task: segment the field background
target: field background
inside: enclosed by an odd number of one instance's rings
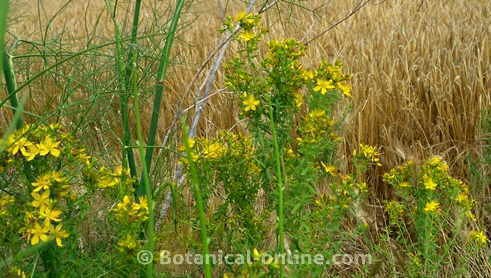
[[[322,60],[340,60],[352,78],[353,95],[349,111],[339,111],[337,120],[343,122],[342,147],[338,154],[347,169],[351,162],[348,158],[359,143],[379,146],[383,153],[381,166],[371,174],[369,186],[373,204],[390,197],[392,193],[380,180],[381,174],[408,159],[419,161],[438,154],[448,161],[452,175],[470,183],[474,171],[485,177],[490,175],[489,169],[469,167],[469,161],[480,158],[486,146],[483,141],[491,136],[482,128],[482,116],[491,106],[491,5],[489,0],[423,0],[419,1],[387,0],[363,1],[345,0],[313,1],[282,2],[262,16],[262,23],[269,31],[265,40],[291,37],[310,44],[304,64],[314,66]],[[6,36],[8,52],[14,56],[14,65],[19,85],[43,70],[50,70],[21,91],[18,98],[26,100],[27,123],[42,117],[48,122],[59,122],[74,131],[91,152],[107,159],[108,164],[117,164],[121,159],[121,130],[118,93],[115,89],[117,82],[114,63],[114,45],[99,46],[114,40],[114,28],[109,11],[102,0],[49,0],[43,1],[17,0],[12,3],[9,21],[9,32]],[[176,163],[175,147],[180,140],[180,134],[175,134],[176,113],[185,109],[192,116],[194,103],[200,94],[200,86],[211,63],[204,63],[215,50],[224,18],[244,10],[244,1],[207,0],[187,2],[172,53],[172,64],[166,81],[157,142],[170,147],[160,151],[151,173],[156,177],[171,178],[175,169],[162,166]],[[141,58],[137,71],[139,85],[146,98],[143,108],[144,131],[148,130],[151,115],[152,95],[159,57],[174,1],[150,0],[143,3],[140,30],[141,39],[135,47]],[[245,125],[240,121],[237,100],[224,89],[221,70],[199,125],[199,136],[212,136],[219,129],[244,130]],[[125,34],[129,33],[134,1],[120,0],[116,13]],[[480,204],[490,204],[490,185],[481,184],[472,189],[472,195],[478,198]],[[491,231],[491,208],[484,206],[477,213]],[[3,110],[0,116],[0,126],[6,126],[12,117],[10,111]],[[77,56],[51,69],[52,66],[73,54],[90,48],[94,49]],[[361,2],[364,6],[352,16],[340,23]],[[232,46],[226,55],[235,54]],[[374,209],[372,217],[378,217]]]
[[[491,72],[491,6],[487,0],[425,1],[392,1],[371,1],[352,17],[310,43],[307,64],[314,64],[323,59],[342,61],[353,78],[353,106],[349,118],[344,118],[346,130],[344,156],[359,142],[383,147],[385,170],[406,159],[417,160],[432,154],[442,155],[449,160],[454,172],[464,176],[462,161],[469,155],[479,153],[483,134],[480,134],[479,121],[483,108],[490,104]],[[12,6],[8,40],[12,43],[16,40],[37,41],[35,46],[18,41],[11,52],[15,55],[34,54],[39,56],[16,59],[16,72],[24,78],[60,57],[50,57],[54,53],[69,53],[113,40],[113,25],[103,1],[31,1],[17,0]],[[90,120],[81,130],[84,138],[99,138],[101,142],[91,142],[99,147],[114,148],[110,141],[119,138],[117,99],[111,94],[112,66],[104,63],[104,56],[111,48],[101,49],[97,62],[93,56],[81,57],[40,79],[23,92],[35,97],[29,99],[28,111],[41,114],[51,111],[68,98],[81,100],[79,106],[58,108],[58,113],[69,114],[75,122],[87,108]],[[160,124],[162,135],[169,128],[176,111],[192,105],[197,82],[190,87],[190,83],[206,57],[213,52],[220,34],[218,30],[225,15],[234,15],[245,6],[241,1],[194,1],[187,7],[174,49],[173,65],[170,70]],[[283,3],[266,14],[263,22],[270,31],[268,36],[272,38],[292,37],[306,42],[348,14],[359,1],[299,1],[296,5]],[[230,98],[223,89],[212,97],[200,125],[200,134],[205,135],[222,128],[231,128],[237,124],[237,112],[232,107]],[[144,1],[141,34],[157,34],[168,17],[169,8],[164,1]],[[146,65],[155,67],[158,48],[162,40],[161,36],[140,41]],[[129,29],[132,4],[128,1],[120,1],[117,13]],[[98,104],[89,104],[91,98],[98,98]],[[142,75],[155,73],[140,68]],[[215,86],[218,91],[223,85],[219,79]],[[151,84],[140,84],[150,89]],[[150,104],[144,109],[150,112]],[[97,133],[94,137],[86,133]]]

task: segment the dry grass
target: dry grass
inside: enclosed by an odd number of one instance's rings
[[[439,154],[448,159],[457,174],[464,176],[465,172],[462,162],[467,155],[480,152],[479,118],[483,108],[490,105],[491,71],[491,7],[487,0],[427,1],[373,1],[353,17],[311,44],[306,64],[316,64],[322,59],[340,59],[353,76],[353,110],[346,122],[346,142],[343,155],[348,155],[359,142],[383,146],[385,168],[389,168],[404,159],[420,159],[431,154]],[[168,88],[161,121],[162,135],[169,126],[180,102],[184,108],[192,103],[189,85],[197,69],[214,47],[223,14],[233,14],[243,5],[236,1],[195,1],[186,13],[185,21],[192,24],[180,32],[174,53],[176,61],[167,83]],[[301,2],[307,9],[283,3],[266,14],[264,22],[271,31],[269,37],[292,37],[302,40],[310,38],[346,14],[358,1],[326,1]],[[60,36],[63,29],[63,49],[82,49],[93,36],[92,44],[112,39],[112,23],[102,1],[73,1],[60,14],[51,26],[48,37]],[[37,98],[27,106],[32,112],[41,113],[54,109],[65,89],[60,84],[66,81],[66,77],[94,82],[97,86],[73,85],[73,90],[78,90],[72,97],[82,100],[89,97],[93,88],[110,93],[111,67],[103,74],[79,76],[97,69],[96,62],[84,57],[77,60],[77,65],[71,64],[62,67],[64,76],[52,74],[35,83],[43,86],[32,86],[29,93]],[[39,26],[45,26],[48,18],[66,1],[54,0],[44,3],[39,16],[37,1],[19,0],[13,11],[11,32],[22,39],[41,40]],[[229,128],[236,123],[238,111],[232,107],[232,100],[228,94],[218,94],[211,99],[200,127],[201,133],[206,134],[220,128]],[[107,128],[119,135],[117,105],[115,98],[105,100],[96,111],[105,108],[104,123],[93,121],[89,125],[94,133]],[[164,23],[165,17],[156,18],[154,11],[159,10],[158,16],[167,14],[167,7],[160,1],[145,2],[142,31],[155,32]],[[29,63],[20,63],[21,80],[43,65],[32,58]],[[129,1],[120,1],[120,18],[129,25]],[[157,54],[159,40],[143,40],[144,44]],[[99,143],[102,148],[108,147],[117,137],[112,140]],[[156,64],[150,60],[146,60],[150,67]],[[145,110],[150,115],[150,103]],[[14,52],[21,55],[21,48]],[[217,81],[217,89],[223,85]],[[146,89],[152,84],[143,84]],[[69,120],[76,121],[77,115]],[[93,111],[92,116],[100,115]]]

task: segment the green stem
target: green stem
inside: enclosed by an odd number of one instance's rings
[[[13,63],[12,58],[7,52],[3,52],[3,71],[7,89],[7,92],[10,96],[10,103],[13,108],[14,114],[19,105],[18,101],[16,92],[17,84],[13,67]],[[16,120],[15,125],[17,129],[21,128],[23,124],[22,117]]]
[[[148,174],[148,170],[144,162],[143,165],[143,177],[142,177],[144,188],[144,192],[146,195],[148,203],[149,215],[147,224],[146,229],[146,233],[147,245],[146,250],[153,252],[155,248],[155,222],[153,192],[150,179]],[[139,149],[140,159],[143,161],[145,157],[145,148],[142,143],[143,143],[143,135],[141,121],[141,114],[139,100],[138,98],[135,102],[135,108],[136,112],[135,114],[137,130],[137,135],[138,141],[136,142]],[[153,263],[149,263],[146,267],[145,272],[145,277],[150,278],[154,277],[154,267]]]
[[[201,189],[201,185],[196,166],[194,161],[192,161],[192,151],[187,140],[186,139],[185,146],[188,160],[190,168],[191,176],[191,180],[193,192],[197,205],[199,213],[200,235],[202,242],[202,249],[205,260],[204,263],[204,278],[212,278],[212,269],[209,253],[209,243],[207,227],[207,223],[208,223],[205,211],[205,206],[202,195]],[[188,131],[186,127],[185,129],[186,136],[183,138],[188,138]]]
[[[136,64],[136,50],[135,52],[136,46],[140,14],[141,6],[141,0],[136,0],[135,4],[133,17],[132,30],[130,40],[130,44],[127,63],[126,68],[126,89],[131,85],[129,83],[132,78]],[[121,109],[123,121],[124,138],[123,139],[125,146],[131,145],[131,132],[129,126],[129,114],[128,107],[129,99],[128,95],[124,95],[126,96],[121,100]],[[133,150],[130,148],[126,149],[126,153],[128,160],[130,171],[132,177],[136,177],[137,173]]]
[[[147,145],[155,145],[155,141],[158,124],[160,109],[164,87],[163,83],[166,77],[167,70],[170,63],[170,52],[174,39],[183,6],[184,6],[185,0],[179,0],[175,9],[165,43],[157,72],[157,80],[154,93],[154,101],[152,110],[152,114],[148,138]],[[153,155],[153,149],[151,148],[146,150],[145,161],[147,169],[151,169],[151,163]],[[143,185],[143,179],[137,190],[137,194],[142,194]]]
[[[123,154],[127,160],[131,176],[136,177],[137,173],[135,160],[133,150],[132,148],[127,148],[125,147],[132,144],[131,132],[129,121],[129,109],[130,89],[133,70],[134,64],[133,58],[134,54],[132,54],[134,48],[131,48],[129,56],[131,60],[129,59],[126,66],[126,71],[123,65],[121,58],[123,54],[120,29],[113,14],[113,21],[115,28],[116,54],[115,56],[116,60],[117,72],[121,87],[120,102],[121,117],[123,129]],[[136,44],[136,39],[140,6],[141,2],[140,0],[135,3],[135,9],[132,32],[130,39],[130,45]],[[123,166],[127,166],[125,164],[125,158],[123,161]],[[114,10],[116,10],[115,6]]]
[[[276,125],[273,113],[273,105],[271,105],[269,113],[274,150],[275,169],[277,180],[277,185],[278,205],[277,209],[278,217],[278,250],[281,256],[283,256],[285,247],[284,216],[284,194],[283,173],[281,163],[281,159],[282,153],[281,148],[278,142],[278,137],[276,129]],[[284,265],[280,262],[280,277],[284,277]]]

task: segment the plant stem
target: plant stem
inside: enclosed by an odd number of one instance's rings
[[[283,173],[281,164],[281,160],[282,152],[278,142],[278,137],[276,129],[276,125],[273,113],[273,105],[270,105],[270,110],[269,112],[272,135],[274,150],[275,168],[277,180],[277,185],[278,205],[277,209],[278,213],[278,251],[282,257],[284,253],[285,236],[284,229],[284,194]],[[280,262],[280,277],[284,277],[284,265]]]
[[[116,71],[119,81],[121,89],[120,100],[121,117],[123,129],[123,136],[122,140],[123,144],[123,157],[127,158],[123,160],[123,168],[125,165],[125,161],[127,160],[131,176],[134,177],[137,175],[136,165],[134,156],[133,149],[125,147],[132,144],[131,133],[129,123],[129,109],[130,89],[131,83],[130,85],[131,73],[128,77],[128,72],[132,73],[128,68],[133,65],[132,61],[128,61],[128,64],[126,68],[126,72],[121,59],[123,56],[122,44],[120,27],[116,21],[115,15],[114,13],[112,18],[115,29],[115,39],[116,53],[115,57],[116,61]],[[136,40],[136,35],[133,31],[129,43],[134,43]],[[133,27],[134,32],[138,28]],[[139,8],[134,10],[139,12]],[[138,14],[134,16],[138,18]],[[116,10],[115,6],[114,10]]]
[[[143,165],[143,175],[142,179],[144,187],[144,192],[146,195],[148,203],[149,214],[148,219],[146,230],[146,235],[147,243],[146,250],[153,252],[155,248],[155,234],[154,223],[155,219],[154,212],[154,207],[153,192],[150,179],[148,174],[148,170],[144,162]],[[141,113],[140,109],[139,98],[135,102],[135,108],[136,112],[135,114],[137,130],[137,145],[139,149],[140,159],[143,161],[145,157],[145,148],[143,145],[143,135],[141,123]],[[145,273],[145,277],[150,278],[154,277],[154,267],[153,263],[149,263],[146,267]]]
[[[148,136],[147,145],[155,145],[155,141],[158,124],[160,109],[164,88],[163,83],[166,77],[167,70],[170,63],[170,50],[171,50],[181,13],[185,0],[179,0],[175,9],[165,43],[162,53],[157,73],[157,79],[154,94],[154,101],[152,110],[152,114],[149,133]],[[145,165],[147,169],[151,169],[151,164],[153,153],[153,148],[146,149],[145,158]],[[143,190],[143,178],[137,190],[136,194],[142,194]]]
[[[13,64],[12,57],[8,53],[4,51],[2,57],[3,55],[3,71],[6,84],[7,90],[8,95],[10,95],[10,102],[14,112],[14,114],[19,106],[16,91],[17,86]],[[14,123],[17,129],[21,128],[23,124],[22,118],[20,116]]]
[[[202,249],[205,260],[204,265],[204,278],[212,278],[212,273],[211,264],[209,260],[209,242],[207,230],[207,220],[205,210],[205,205],[202,196],[200,178],[199,178],[195,163],[192,159],[192,151],[187,139],[188,137],[188,131],[189,130],[185,129],[185,139],[186,137],[185,146],[188,160],[190,168],[191,176],[191,181],[193,192],[197,205],[199,213],[200,230],[200,234],[202,242]]]

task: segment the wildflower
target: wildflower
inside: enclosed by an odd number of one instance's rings
[[[33,245],[37,245],[40,241],[43,242],[48,241],[48,234],[50,230],[50,224],[47,220],[42,227],[37,221],[34,225],[34,228],[33,228],[28,231],[32,234],[31,240],[31,244]]]
[[[27,277],[25,272],[19,268],[14,266],[14,267],[11,268],[11,273],[18,275],[16,277],[22,278],[26,278]]]
[[[116,209],[119,210],[123,210],[129,207],[130,203],[131,203],[130,198],[128,195],[125,195],[122,202],[118,203]]]
[[[52,172],[47,173],[47,177],[56,182],[61,183],[66,182],[67,180],[60,172],[54,171],[50,171]]]
[[[244,111],[246,112],[251,110],[254,111],[256,110],[256,105],[257,107],[260,103],[260,101],[256,99],[253,95],[248,95],[246,99],[243,102],[244,106],[245,104]]]
[[[381,154],[377,149],[376,147],[368,145],[360,144],[360,149],[359,153],[355,150],[353,153],[354,156],[358,156],[359,158],[368,160],[368,161],[373,163],[378,166],[383,166],[380,162],[380,158],[379,157]]]
[[[321,164],[325,172],[330,174],[332,176],[336,176],[337,172],[337,170],[335,166],[331,165],[327,165],[323,162],[321,162]]]
[[[62,213],[61,211],[50,207],[46,207],[40,211],[40,215],[47,220],[50,220],[55,222],[59,222],[62,220],[59,218]]]
[[[32,161],[39,153],[39,149],[33,144],[31,144],[27,146],[27,149],[23,150],[22,153],[24,157],[25,157],[27,161]]]
[[[399,187],[405,188],[406,187],[410,187],[411,185],[409,182],[405,181],[403,183],[402,181],[399,185]]]
[[[262,257],[262,255],[255,247],[253,250],[253,257],[256,259],[258,259]]]
[[[252,40],[256,36],[253,32],[247,31],[245,31],[240,34],[239,34],[238,38],[241,40],[246,42]]]
[[[14,197],[13,197],[9,195],[5,195],[7,196],[0,197],[0,216],[5,215],[7,214],[6,207],[15,201]]]
[[[467,211],[466,214],[465,214],[468,219],[474,222],[478,221],[477,220],[476,216],[470,211]]]
[[[460,193],[456,196],[455,200],[460,203],[464,202],[468,200],[468,195],[465,193]]]
[[[132,249],[136,248],[137,243],[134,237],[130,235],[128,235],[124,238],[126,239],[121,240],[118,242],[118,246],[125,248]]]
[[[431,190],[435,190],[437,185],[432,179],[431,177],[424,176],[423,179],[424,181],[424,185],[426,189]]]
[[[38,144],[39,152],[40,155],[43,156],[50,154],[54,156],[55,157],[59,157],[61,151],[57,148],[60,144],[60,142],[54,141],[50,136],[46,136],[40,144]]]
[[[304,70],[300,75],[303,79],[307,81],[308,80],[314,79],[315,75],[314,71],[308,70]]]
[[[39,176],[36,180],[36,181],[31,184],[35,187],[33,191],[34,192],[38,192],[41,190],[49,190],[50,184],[51,186],[51,181],[50,176],[45,174],[46,175]]]
[[[22,152],[27,150],[27,146],[32,145],[32,142],[23,137],[21,138],[17,138],[13,135],[11,135],[8,139],[8,144],[11,145],[8,150],[12,155],[16,155],[19,151]]]
[[[252,24],[254,23],[254,19],[252,18],[252,14],[249,14],[245,11],[243,11],[241,12],[235,16],[234,16],[233,20],[236,22],[243,22],[247,24]]]
[[[34,192],[31,193],[31,197],[32,196],[34,200],[31,203],[32,206],[38,208],[43,208],[49,206],[50,202],[49,195],[50,197],[50,193],[48,189],[41,194]]]
[[[317,81],[317,85],[318,86],[314,87],[314,91],[317,91],[324,95],[328,92],[328,90],[336,88],[335,87],[332,81],[333,80],[328,80],[318,79]]]
[[[336,84],[338,89],[340,89],[341,93],[342,93],[346,96],[351,97],[351,85],[347,84],[343,82],[341,82]]]
[[[58,224],[56,227],[51,229],[52,235],[54,236],[56,243],[58,247],[63,247],[62,240],[63,239],[68,237],[69,235],[64,229],[63,231],[63,226],[62,224]]]
[[[148,213],[148,202],[146,198],[145,197],[141,197],[139,201],[139,203],[133,202],[131,206],[133,211],[139,211],[141,210],[145,212],[146,213]]]
[[[480,231],[472,231],[469,233],[469,237],[476,242],[480,244],[485,244],[487,243],[489,239],[488,238],[485,234],[484,232]]]
[[[325,116],[326,112],[324,110],[318,109],[317,109],[313,110],[313,111],[309,113],[309,117],[312,118],[320,118]]]
[[[295,105],[298,109],[299,108],[303,105],[303,97],[301,93],[295,93],[294,95],[294,99]]]
[[[426,203],[426,204],[424,208],[424,211],[427,212],[434,212],[438,210],[440,205],[439,202],[435,201],[433,201]]]
[[[221,143],[214,142],[216,143],[213,143],[205,145],[204,151],[204,158],[213,159],[215,159],[221,156],[225,150],[225,147],[220,144]]]

